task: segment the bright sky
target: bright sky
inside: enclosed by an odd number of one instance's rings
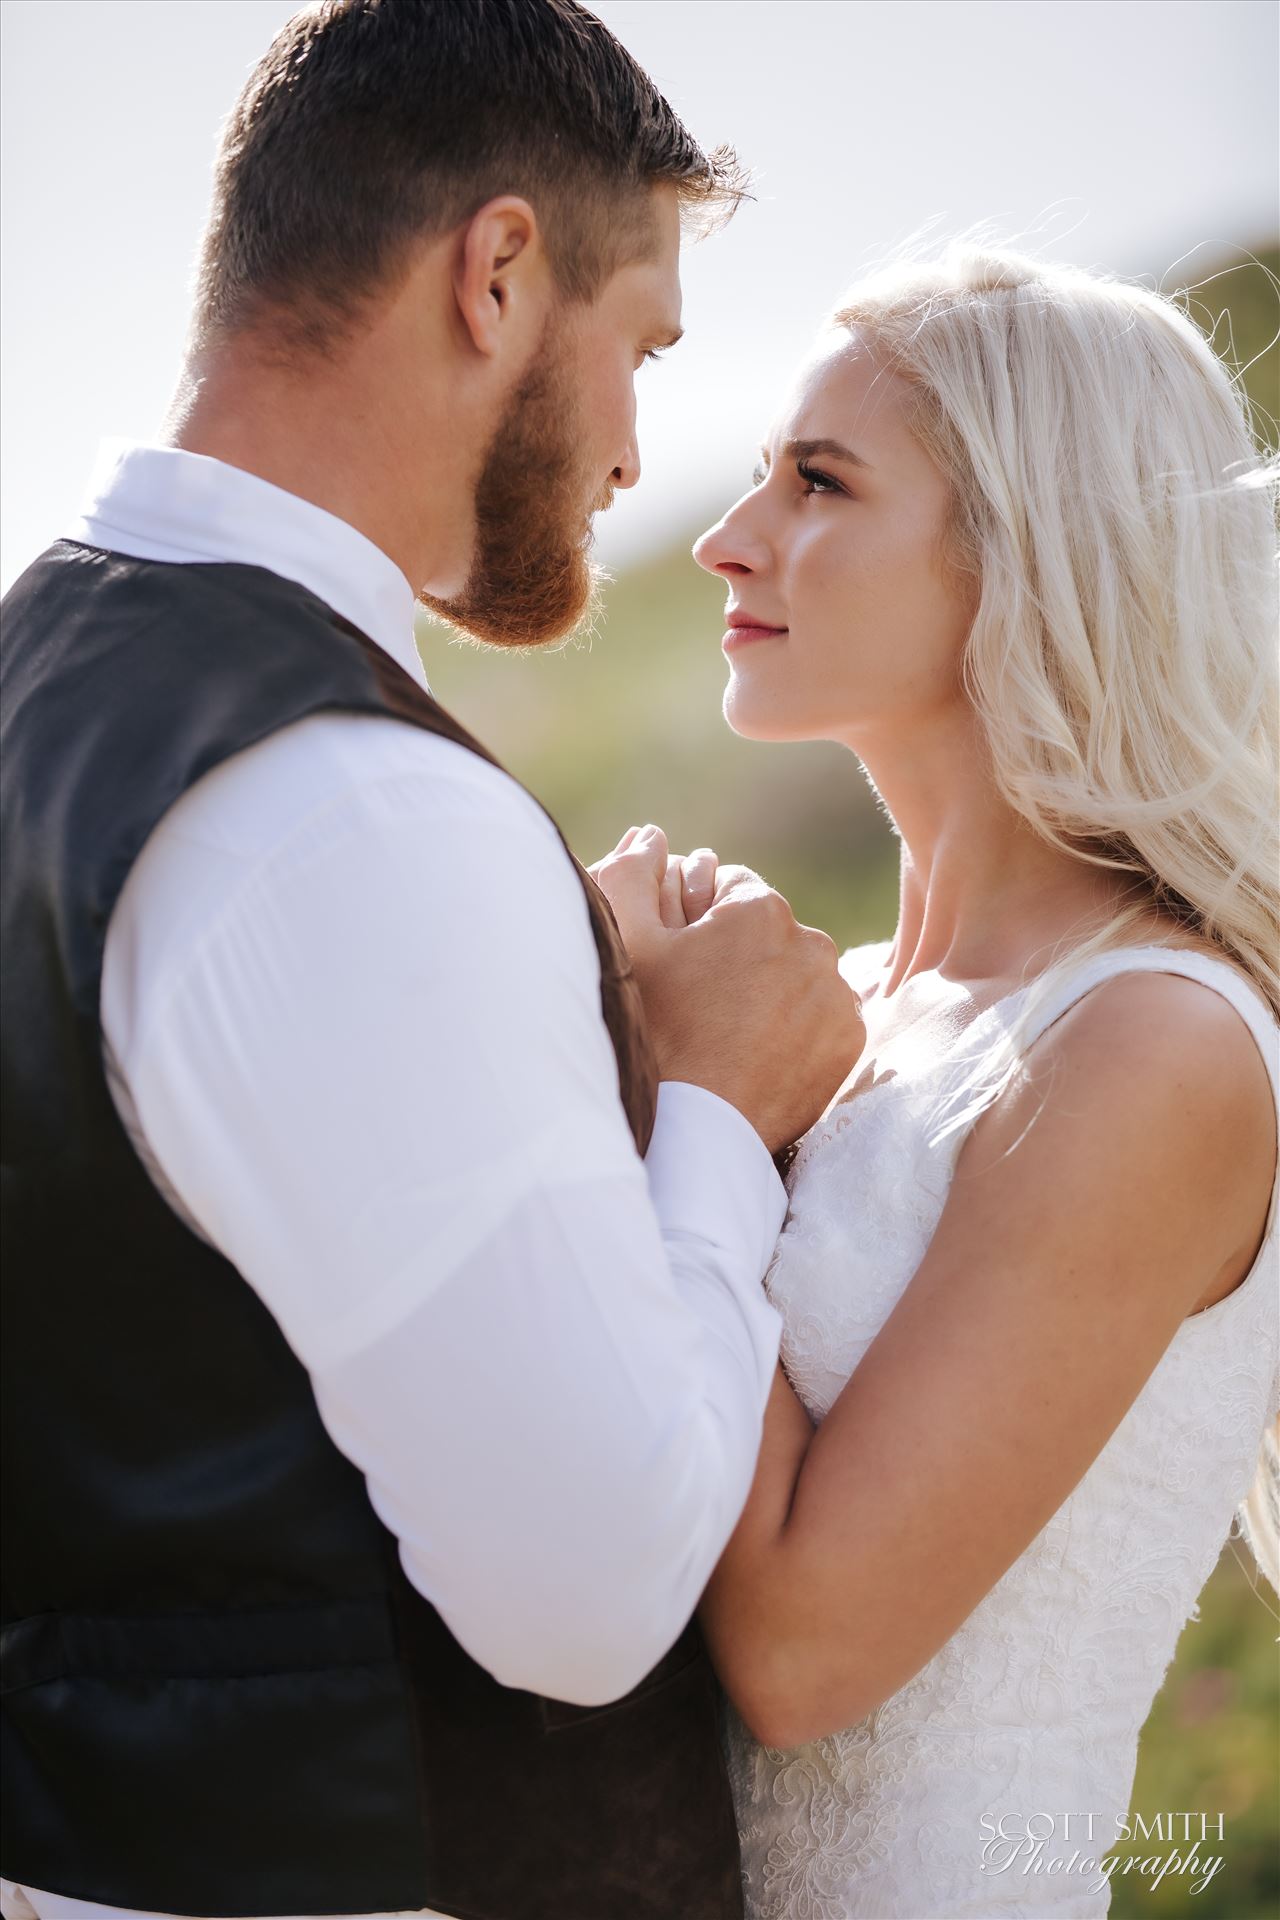
[[[600,557],[620,564],[724,505],[746,485],[755,447],[786,382],[828,307],[866,258],[938,216],[949,228],[991,217],[1020,232],[1051,219],[1049,252],[1131,274],[1196,279],[1196,261],[1270,238],[1280,226],[1276,189],[1278,20],[1270,0],[600,0],[596,10],[647,67],[704,144],[731,140],[757,172],[760,197],[725,233],[686,255],[684,343],[641,377],[642,483],[600,521]],[[294,8],[287,0],[3,0],[1,137],[3,387],[0,582],[4,586],[74,515],[99,436],[154,434],[173,386],[185,326],[188,275],[206,208],[216,133],[250,66]]]

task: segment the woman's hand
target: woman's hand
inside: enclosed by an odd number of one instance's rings
[[[666,872],[658,893],[663,924],[669,928],[685,927],[702,917],[711,905],[715,894],[718,857],[712,848],[702,847],[685,856],[667,854]],[[627,830],[612,852],[618,853],[626,850],[643,829],[633,826]],[[586,869],[598,881],[601,861]]]

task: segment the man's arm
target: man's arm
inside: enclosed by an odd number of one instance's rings
[[[204,780],[168,814],[135,866],[108,931],[103,1026],[147,1151],[189,1215],[260,1293],[310,1373],[332,1439],[365,1473],[374,1507],[399,1537],[406,1571],[467,1649],[503,1682],[589,1705],[619,1697],[648,1671],[682,1630],[747,1498],[780,1325],[759,1286],[786,1203],[760,1136],[732,1106],[697,1087],[664,1085],[648,1178],[627,1129],[600,1007],[598,966],[580,884],[548,822],[514,784],[473,756],[384,722],[331,718],[309,722],[311,768],[326,737],[350,757],[353,728],[390,729],[377,778],[348,777],[298,803],[287,765],[298,744],[279,734]]]

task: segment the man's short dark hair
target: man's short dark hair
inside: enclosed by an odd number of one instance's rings
[[[322,350],[341,334],[369,296],[391,282],[413,242],[443,236],[498,194],[520,193],[535,207],[558,287],[569,300],[590,301],[620,264],[646,254],[653,241],[651,188],[662,182],[675,188],[685,229],[721,225],[746,192],[743,171],[730,148],[705,153],[637,62],[579,0],[321,0],[291,18],[252,73],[223,131],[197,289],[195,339],[198,345],[248,327],[265,327],[295,347]]]

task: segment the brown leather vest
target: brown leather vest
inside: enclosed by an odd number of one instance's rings
[[[742,1907],[736,1828],[718,1740],[718,1692],[695,1621],[624,1700],[585,1710],[500,1685],[466,1653],[406,1578],[357,1471],[329,1441],[306,1373],[256,1292],[167,1208],[136,1157],[104,1082],[98,1005],[105,926],[132,863],[163,812],[207,770],[278,728],[323,709],[392,715],[490,757],[421,687],[305,590],[257,567],[147,563],[60,541],[30,568],[6,598],[2,678],[0,934],[4,942],[4,1636],[4,1804],[0,1872],[71,1897],[151,1911],[237,1916],[436,1908],[461,1920],[739,1920]],[[653,1126],[657,1080],[634,980],[608,902],[579,867],[601,963],[602,1005],[617,1055],[621,1099],[641,1151]]]

